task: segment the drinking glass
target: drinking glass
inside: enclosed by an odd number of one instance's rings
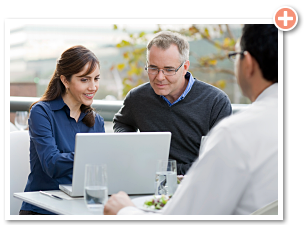
[[[103,208],[108,199],[107,173],[107,166],[104,164],[100,165],[96,165],[86,164],[85,169],[84,196],[85,202],[89,210],[103,210]]]
[[[15,126],[20,130],[25,130],[28,126],[28,112],[26,111],[17,111],[15,117]]]
[[[170,160],[158,160],[155,181],[155,195],[164,195],[169,196],[173,195],[177,188],[177,169],[176,162],[177,161],[173,160],[168,159]]]

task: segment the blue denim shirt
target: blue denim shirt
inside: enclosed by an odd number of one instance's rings
[[[84,124],[82,120],[86,114],[82,112],[77,123],[75,119],[70,117],[70,110],[61,97],[60,97],[52,101],[44,102],[39,102],[32,107],[28,122],[29,126],[30,144],[30,167],[31,171],[24,191],[26,192],[44,190],[59,190],[59,184],[72,184],[72,177],[74,156],[75,138],[76,133],[88,133],[105,132],[103,119],[99,114],[95,113],[95,123],[93,127],[89,127]],[[45,214],[54,214],[50,212],[30,204],[23,202],[21,210],[27,210]]]

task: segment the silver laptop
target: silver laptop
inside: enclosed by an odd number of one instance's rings
[[[110,195],[124,190],[127,194],[154,194],[154,183],[157,161],[160,159],[168,159],[170,146],[171,132],[133,132],[131,133],[80,133],[76,134],[72,184],[68,185],[59,185],[59,188],[70,196],[75,197],[83,196],[84,188],[84,173],[86,164],[107,164],[108,186],[108,194]]]

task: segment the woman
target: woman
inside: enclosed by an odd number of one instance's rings
[[[56,69],[44,94],[40,100],[32,104],[30,108],[29,124],[30,144],[30,165],[31,169],[25,189],[25,192],[44,190],[59,190],[59,184],[71,184],[73,167],[75,138],[76,133],[84,133],[105,132],[103,119],[99,114],[95,113],[91,107],[95,93],[97,92],[99,85],[100,68],[98,58],[90,51],[82,46],[75,46],[66,50],[57,62]],[[19,215],[54,214],[50,212],[30,204],[23,202]]]

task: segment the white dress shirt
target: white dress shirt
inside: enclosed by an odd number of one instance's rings
[[[251,105],[245,110],[222,120],[210,133],[204,142],[203,149],[198,158],[188,172],[187,175],[180,184],[176,192],[164,208],[163,214],[180,215],[228,215],[232,214],[241,215],[247,215],[278,199],[278,84],[276,83],[265,89]],[[120,210],[118,214],[144,214],[144,212],[134,207],[127,207]]]

